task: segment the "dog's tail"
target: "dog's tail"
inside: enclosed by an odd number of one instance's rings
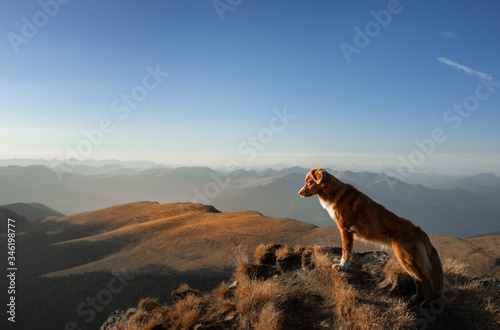
[[[422,230],[418,226],[420,237],[426,247],[428,260],[430,264],[430,278],[432,289],[434,293],[440,293],[443,289],[445,280],[444,277],[443,268],[437,250],[433,247],[429,238],[427,234]]]
[[[444,277],[442,265],[439,257],[438,253],[435,248],[431,245],[431,252],[429,257],[431,265],[432,265],[432,273],[431,282],[434,294],[435,293],[439,293],[443,290],[444,284]]]

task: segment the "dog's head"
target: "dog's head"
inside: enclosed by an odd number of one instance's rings
[[[305,186],[297,193],[303,198],[312,196],[319,193],[325,186],[324,179],[327,173],[324,169],[320,168],[315,168],[310,171],[306,176],[305,181]]]

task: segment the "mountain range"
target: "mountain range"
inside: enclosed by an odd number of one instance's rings
[[[80,165],[67,172],[59,172],[42,165],[0,167],[0,185],[4,188],[0,192],[0,204],[40,202],[65,214],[73,214],[136,201],[157,201],[161,203],[184,202],[196,202],[213,205],[223,212],[254,210],[268,216],[295,219],[322,227],[332,225],[332,221],[319,205],[317,198],[302,199],[296,194],[302,186],[307,169],[295,167],[278,170],[272,169],[261,171],[241,169],[228,173],[213,170],[207,167],[185,167],[171,168],[156,166],[145,168],[124,167],[117,164],[106,164],[100,167]],[[342,181],[352,184],[373,199],[395,213],[412,221],[430,234],[465,238],[500,231],[500,178],[491,172],[465,177],[444,177],[440,185],[436,175],[429,175],[440,189],[418,184],[410,184],[381,173],[338,171],[328,170]]]

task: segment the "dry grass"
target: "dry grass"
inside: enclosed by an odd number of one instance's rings
[[[358,329],[407,329],[413,327],[416,318],[407,310],[407,303],[396,297],[381,295],[379,290],[376,290],[376,286],[367,289],[360,285],[353,284],[352,274],[347,272],[339,271],[333,268],[331,275],[333,286],[332,298],[336,318],[335,323],[337,328]]]
[[[259,281],[251,279],[247,279],[240,283],[235,292],[236,306],[236,311],[240,318],[240,325],[245,328],[251,328],[259,324],[263,324],[266,322],[262,317],[263,310],[270,316],[272,316],[272,324],[280,324],[282,314],[280,307],[286,299],[290,290],[277,281],[272,279],[265,281]]]
[[[276,251],[280,249],[282,245],[278,244],[272,244],[266,245],[260,244],[256,249],[254,256],[257,264],[266,265],[275,265],[276,263]]]
[[[317,267],[322,269],[324,270],[328,270],[331,268],[332,262],[332,258],[326,253],[325,252],[323,248],[317,246],[315,247],[314,248],[314,252],[313,257],[314,255],[314,261]]]
[[[188,296],[201,297],[202,295],[199,291],[191,289],[187,284],[182,284],[179,288],[172,292],[172,297],[174,302],[176,302],[184,299]]]
[[[449,257],[440,259],[442,260],[443,271],[445,275],[447,280],[454,283],[460,282],[467,281],[469,274],[469,268],[467,264],[459,260]]]
[[[500,290],[486,287],[482,281],[475,280],[457,283],[455,287],[456,295],[451,298],[456,298],[451,304],[451,309],[453,309],[453,318],[459,323],[472,325],[468,328],[483,329],[500,329]]]
[[[291,271],[300,269],[302,266],[302,251],[298,251],[288,246],[286,246],[276,251],[276,264],[280,271],[284,273]]]
[[[260,312],[259,318],[256,324],[255,323],[254,329],[259,330],[277,330],[282,328],[283,321],[284,315],[283,311],[276,307],[273,302],[267,302],[264,306]]]
[[[140,301],[137,308],[146,312],[151,312],[156,308],[160,307],[161,306],[158,301],[158,298],[145,298]]]
[[[232,257],[233,263],[237,265],[242,262],[250,263],[251,262],[251,258],[249,253],[248,252],[248,247],[244,245],[240,244],[235,248],[233,250],[233,255]]]
[[[430,329],[456,328],[479,329],[494,329],[500,326],[500,297],[498,288],[488,288],[489,282],[468,278],[466,265],[456,260],[444,259],[443,264],[445,275],[450,283],[450,291],[435,300],[434,305],[443,307],[438,311],[428,310],[432,319],[427,319],[417,307],[412,307],[408,299],[414,292],[411,278],[400,267],[396,260],[378,261],[368,258],[367,264],[358,264],[348,271],[331,269],[331,264],[339,250],[316,247],[272,247],[268,245],[259,247],[256,257],[258,264],[251,264],[246,253],[240,254],[238,266],[233,278],[238,280],[237,286],[222,283],[214,290],[201,296],[194,294],[187,294],[170,306],[159,306],[157,299],[143,299],[136,309],[130,309],[123,317],[125,321],[116,328],[123,329],[270,329],[319,329],[330,328],[353,329],[407,329],[422,328],[423,324]],[[282,273],[262,281],[247,270],[261,267],[275,267],[271,265],[259,264],[264,256],[276,255],[276,262]],[[197,292],[184,285],[178,292]],[[311,264],[303,269],[305,257]]]
[[[185,329],[193,328],[197,322],[200,318],[202,309],[201,303],[201,299],[192,295],[188,295],[184,300],[179,301],[168,310],[168,316],[172,323],[173,327],[179,327]]]
[[[331,298],[334,304],[334,310],[337,316],[337,322],[339,327],[345,326],[352,327],[358,320],[358,313],[359,305],[356,298],[358,294],[357,290],[347,282],[345,275],[334,269],[332,271],[331,277],[333,281],[333,291],[331,295]]]

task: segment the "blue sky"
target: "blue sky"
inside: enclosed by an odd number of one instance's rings
[[[500,65],[500,1],[271,1],[159,1],[103,1],[53,0],[27,1],[5,0],[0,3],[0,110],[2,115],[0,137],[1,158],[92,159],[149,160],[169,164],[205,165],[223,167],[231,162],[244,167],[271,165],[329,166],[342,168],[380,170],[391,169],[402,176],[405,170],[449,173],[493,171],[500,175]],[[462,113],[453,110],[455,105],[462,106]]]

